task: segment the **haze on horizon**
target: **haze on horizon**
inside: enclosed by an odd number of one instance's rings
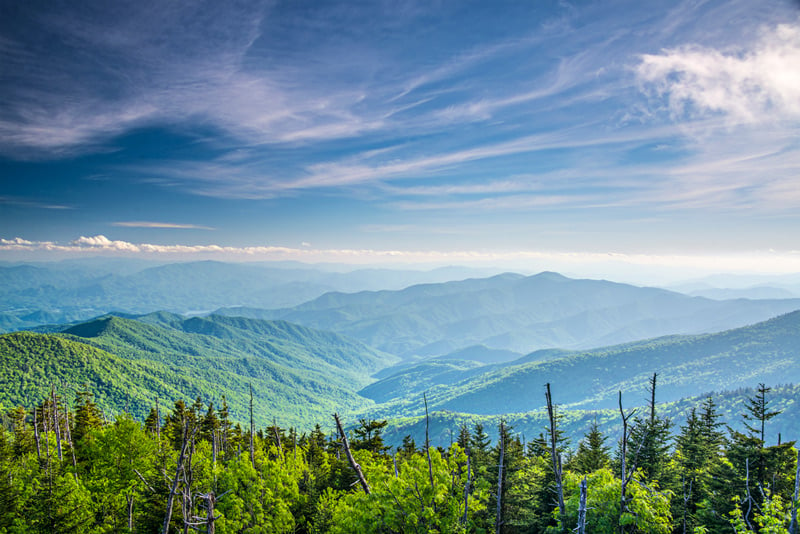
[[[800,273],[800,5],[792,1],[711,0],[703,2],[420,2],[170,2],[19,3],[3,7],[0,34],[0,260],[47,259],[110,255],[167,261],[209,259],[226,261],[281,260],[391,266],[488,265],[528,272],[552,270],[592,277],[678,279],[717,272]]]

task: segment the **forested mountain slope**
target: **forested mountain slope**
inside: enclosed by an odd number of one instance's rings
[[[274,310],[221,310],[220,313],[282,319],[315,328],[338,332],[385,351],[405,357],[442,355],[474,345],[525,353],[542,348],[582,349],[622,343],[672,334],[694,334],[719,331],[755,323],[800,308],[800,299],[752,301],[748,300],[716,301],[662,290],[596,280],[575,280],[553,273],[547,272],[528,277],[516,274],[504,274],[489,278],[413,286],[399,291],[362,292],[353,294],[328,293],[312,301],[293,308]]]
[[[278,416],[284,424],[302,428],[344,406],[355,409],[370,404],[355,391],[371,381],[368,374],[393,362],[394,358],[332,333],[319,332],[287,323],[216,317],[186,319],[170,314],[160,313],[138,319],[109,316],[65,328],[62,334],[17,333],[0,336],[3,346],[3,381],[0,385],[0,404],[9,405],[23,403],[55,386],[81,387],[83,383],[102,393],[103,406],[118,412],[128,404],[134,413],[146,414],[158,396],[165,405],[179,398],[201,397],[218,405],[225,394],[234,418],[243,421],[248,419],[249,387],[252,383],[257,418],[263,424]],[[81,358],[85,365],[76,365],[76,358]]]
[[[638,400],[645,399],[649,379],[655,371],[659,374],[659,398],[664,401],[672,401],[706,391],[750,387],[760,382],[771,384],[800,382],[800,310],[758,324],[714,334],[691,336],[674,336],[593,350],[568,353],[561,357],[543,361],[537,354],[513,362],[478,368],[436,367],[427,362],[404,369],[365,388],[361,393],[378,401],[396,400],[381,407],[387,413],[418,413],[421,408],[421,390],[415,386],[414,375],[424,374],[429,406],[434,409],[480,414],[498,414],[529,411],[542,405],[541,387],[550,382],[561,403],[571,408],[592,409],[616,407],[618,390]]]

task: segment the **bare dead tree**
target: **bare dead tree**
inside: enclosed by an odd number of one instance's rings
[[[366,494],[370,494],[371,492],[370,488],[362,472],[361,468],[352,455],[346,435],[341,424],[339,416],[335,413],[333,415],[342,444],[351,467],[355,471],[359,481]]]
[[[749,530],[752,530],[752,527],[749,521],[749,517],[752,510],[753,499],[750,493],[749,484],[749,458],[746,458],[746,472],[745,487],[746,497],[745,499],[748,505],[747,511],[744,516],[745,521]]]
[[[37,458],[40,464],[42,459],[41,456],[40,438],[39,431],[39,425],[37,419],[37,410],[34,404],[33,414],[34,420],[34,435],[36,446],[37,454]]]
[[[656,412],[655,414],[656,407],[655,398],[656,385],[657,377],[657,373],[654,373],[652,378],[649,380],[651,387],[650,389],[651,393],[650,406],[649,404],[650,412],[650,420],[651,426],[655,421]]]
[[[255,458],[254,454],[255,450],[254,445],[254,428],[253,405],[253,401],[252,384],[249,384],[250,399],[249,404],[250,426],[250,454],[252,466],[255,470]]]
[[[430,486],[435,496],[434,480],[433,475],[432,463],[430,453],[429,426],[429,422],[428,409],[426,395],[427,394],[423,394],[425,409],[426,424],[425,429],[425,447],[428,465],[429,477]],[[433,505],[435,511],[435,501]]]
[[[67,442],[70,448],[72,462],[74,470],[74,475],[76,480],[78,479],[78,475],[76,458],[75,451],[75,446],[72,439],[71,433],[70,414],[68,405],[65,405],[65,424],[66,436]]]
[[[214,523],[217,518],[214,514],[214,510],[216,501],[215,495],[213,491],[209,491],[208,493],[204,495],[207,505],[207,515],[206,520],[207,530],[207,534],[215,534],[215,523]]]
[[[273,416],[273,432],[274,434],[276,447],[279,455],[285,460],[283,453],[280,431],[275,418]]]
[[[464,512],[462,522],[463,525],[466,525],[468,520],[468,507],[470,487],[471,477],[471,470],[470,457],[467,453],[467,475],[464,492]]]
[[[161,425],[160,420],[160,414],[159,399],[157,396],[156,401],[156,433],[158,444],[159,452],[160,454],[161,442],[160,429]]]
[[[61,438],[59,415],[58,406],[54,387],[51,386],[51,411],[55,432],[57,447],[57,452],[59,461],[63,461],[63,456]]]
[[[193,499],[191,490],[193,483],[193,467],[192,462],[195,446],[194,434],[193,434],[182,473],[183,505],[183,509],[184,534],[188,534],[189,529],[192,525],[190,520],[191,512],[194,508]]]
[[[626,415],[623,409],[622,402],[622,393],[619,391],[618,401],[623,427],[621,442],[621,483],[620,506],[620,533],[624,533],[624,527],[622,523],[622,516],[627,510],[627,487],[632,478],[635,471],[635,461],[629,469],[626,465],[627,453],[627,443],[629,436],[628,422],[635,413],[635,409],[630,412]]]
[[[163,524],[162,534],[168,534],[169,526],[171,519],[173,508],[174,499],[177,492],[178,485],[181,479],[181,474],[184,467],[185,458],[189,441],[194,439],[194,436],[197,430],[197,425],[193,428],[190,436],[188,423],[184,418],[183,425],[183,432],[181,448],[176,467],[176,471],[172,483],[167,503],[164,525]]]
[[[588,488],[587,477],[584,476],[580,485],[580,497],[578,513],[578,517],[577,534],[585,534],[586,530],[587,504],[587,492]]]
[[[500,450],[498,472],[498,480],[496,506],[495,531],[496,534],[500,534],[502,522],[502,499],[503,477],[504,458],[505,450],[505,434],[504,423],[501,419],[500,428]]]
[[[560,458],[560,454],[557,449],[557,433],[555,413],[551,395],[550,384],[546,383],[546,398],[550,430],[551,452],[556,489],[558,507],[562,530],[566,528],[565,522],[566,516],[564,499],[563,494],[562,471]]]

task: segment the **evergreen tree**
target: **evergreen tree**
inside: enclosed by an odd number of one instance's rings
[[[595,418],[589,430],[579,444],[576,452],[567,466],[582,474],[587,474],[609,465],[610,461],[610,447],[605,444],[607,437],[602,434],[599,429]]]
[[[469,446],[469,450],[474,469],[480,471],[486,469],[489,457],[491,441],[481,422],[476,422],[472,433],[470,437]]]
[[[657,375],[655,373],[650,381],[651,388],[650,390],[649,417],[635,417],[627,447],[627,455],[626,462],[629,467],[634,466],[642,471],[645,481],[659,481],[662,487],[669,486],[672,481],[672,474],[669,469],[670,458],[671,422],[668,418],[663,418],[657,415],[656,411],[655,396]]]
[[[352,450],[368,450],[376,454],[383,454],[391,448],[383,443],[382,430],[388,425],[388,420],[381,421],[364,419],[359,419],[359,426],[353,430],[355,436],[351,443]]]
[[[466,423],[462,423],[459,428],[459,432],[457,440],[458,445],[469,455],[470,453],[470,448],[471,434]]]
[[[750,436],[758,438],[763,446],[765,446],[765,425],[767,421],[780,414],[782,410],[772,411],[768,410],[768,402],[765,395],[772,389],[759,382],[756,395],[748,399],[747,403],[745,407],[747,411],[743,414],[744,424],[748,431]]]

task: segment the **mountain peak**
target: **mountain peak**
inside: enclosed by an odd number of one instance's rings
[[[531,276],[528,278],[534,279],[554,281],[566,281],[571,279],[565,276],[553,271],[543,271],[539,273]]]

